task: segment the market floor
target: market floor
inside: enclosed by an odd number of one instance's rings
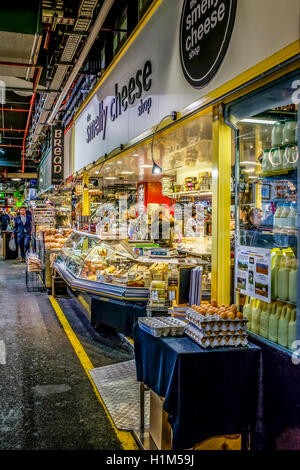
[[[31,450],[79,450],[102,449],[117,450],[122,448],[115,434],[107,416],[96,396],[89,380],[56,316],[46,293],[28,293],[25,284],[25,265],[17,261],[4,261],[0,260],[0,450],[26,449]],[[71,297],[57,298],[59,304],[95,367],[132,359],[132,354],[121,342],[117,336],[101,337],[90,325],[77,301]],[[3,341],[5,345],[5,355]]]

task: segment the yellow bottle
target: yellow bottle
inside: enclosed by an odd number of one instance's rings
[[[249,297],[250,302],[246,305],[245,305],[243,310],[243,314],[248,321],[247,326],[248,330],[251,331],[252,329],[252,312],[256,304],[256,300],[257,299]]]
[[[263,302],[259,300],[257,300],[256,304],[252,311],[252,321],[251,323],[252,327],[252,331],[257,334],[259,334],[261,312],[264,307],[265,302]]]
[[[290,319],[288,327],[288,348],[291,350],[296,348],[293,344],[296,339],[296,309],[293,309],[291,313]]]
[[[269,325],[269,320],[270,316],[274,310],[274,309],[276,305],[275,303],[269,303],[265,309],[262,310],[260,320],[260,325],[259,334],[264,337],[267,338],[268,338]]]
[[[279,299],[283,301],[287,301],[289,297],[289,280],[290,268],[293,257],[293,253],[291,253],[286,250],[284,250],[284,256],[281,258],[280,263],[279,269],[277,275],[277,283],[278,295]]]
[[[288,345],[288,328],[291,312],[291,308],[287,305],[285,305],[282,309],[280,318],[278,324],[278,343],[282,346],[287,347]]]
[[[293,303],[296,303],[297,293],[297,260],[294,258],[291,263],[291,265],[289,275],[289,301]]]
[[[271,268],[271,295],[272,299],[276,299],[278,297],[277,276],[281,259],[283,255],[280,249],[274,249],[273,251],[272,249]]]
[[[276,302],[276,307],[272,313],[269,318],[269,327],[268,338],[272,341],[276,342],[277,344],[278,338],[278,324],[282,309],[283,305],[281,302]]]

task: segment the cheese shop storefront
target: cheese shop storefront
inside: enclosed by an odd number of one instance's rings
[[[168,412],[173,434],[172,448],[190,448],[212,435],[241,433],[243,446],[248,447],[251,433],[253,446],[264,448],[300,448],[295,429],[299,426],[300,375],[298,369],[297,349],[300,339],[298,245],[299,231],[298,159],[299,62],[298,2],[293,0],[284,5],[278,0],[269,3],[256,0],[213,2],[155,1],[147,16],[125,45],[77,114],[74,126],[74,176],[83,180],[82,215],[89,217],[95,234],[78,231],[58,259],[56,267],[73,288],[88,293],[93,300],[95,320],[115,327],[112,319],[116,314],[122,333],[133,335],[135,342],[138,380],[150,387],[154,394],[165,398],[164,409]],[[224,427],[216,417],[201,416],[186,404],[184,416],[172,407],[178,390],[167,370],[164,382],[154,374],[165,362],[168,349],[160,338],[154,338],[148,333],[134,324],[141,317],[154,316],[159,309],[164,316],[185,319],[187,337],[180,338],[183,354],[186,341],[199,352],[198,363],[189,363],[189,372],[203,374],[201,351],[219,350],[231,379],[227,381],[216,380],[213,388],[222,394]],[[203,334],[206,314],[213,322],[242,322],[231,339],[228,330],[221,334]],[[234,383],[237,407],[229,425],[230,407],[224,398]],[[185,380],[177,382],[182,397],[191,383],[191,374],[184,374]],[[153,368],[147,362],[147,349],[157,351],[158,365]],[[99,189],[104,200],[89,199],[89,184]],[[199,430],[197,419],[207,422],[206,433]],[[171,228],[166,237],[161,236],[167,218]],[[217,367],[209,353],[206,357],[212,368]],[[92,255],[84,260],[79,248]],[[160,257],[165,257],[165,266],[159,270]],[[190,236],[190,227],[196,227],[197,236]],[[200,297],[198,286],[200,271],[202,286]],[[78,251],[77,262],[72,254],[77,245]],[[158,232],[153,223],[157,213]],[[282,15],[289,19],[283,25]],[[122,213],[122,200],[127,202]],[[164,389],[169,379],[172,386]]]

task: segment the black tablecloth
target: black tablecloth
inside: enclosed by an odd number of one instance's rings
[[[140,329],[136,323],[134,331],[134,337],[137,380],[143,382],[157,394],[165,398],[163,407],[169,415],[169,419],[173,432],[173,450],[190,448],[207,438],[219,435],[240,433],[250,425],[252,431],[259,431],[261,416],[261,349],[250,343],[248,347],[229,348],[203,349],[187,337],[178,337],[156,338]]]

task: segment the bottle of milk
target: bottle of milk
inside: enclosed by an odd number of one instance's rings
[[[281,214],[283,209],[283,205],[281,204],[277,204],[277,206],[273,219],[273,231],[276,233],[278,233],[280,229],[281,225]]]
[[[284,203],[282,206],[282,210],[280,216],[280,227],[279,225],[280,232],[283,232],[287,230],[289,222],[290,204],[288,203]]]
[[[290,209],[288,217],[288,227],[290,231],[295,231],[296,227],[297,208],[297,206],[296,202],[293,202],[290,207]]]

